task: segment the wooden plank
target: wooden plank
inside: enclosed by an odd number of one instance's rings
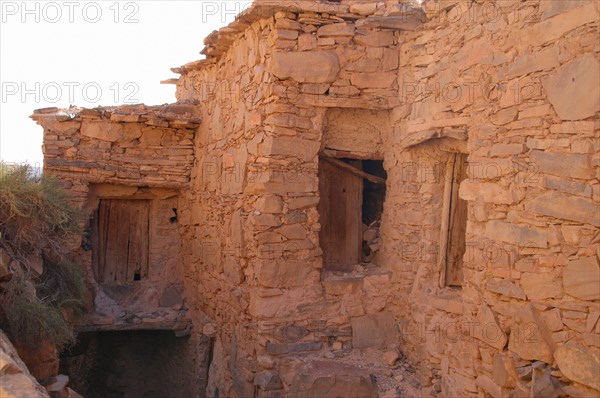
[[[319,189],[321,197],[319,206],[321,229],[320,236],[321,244],[324,254],[324,264],[326,269],[336,271],[348,271],[361,261],[362,227],[361,213],[362,209],[362,178],[333,165],[329,162],[319,162]]]
[[[358,176],[347,174],[346,179],[348,186],[347,191],[348,195],[347,208],[347,212],[349,216],[347,220],[347,228],[352,232],[347,241],[348,253],[348,263],[352,266],[362,263],[362,238],[363,234],[362,225],[362,218],[364,180]],[[352,162],[354,169],[362,171],[362,161],[357,160]],[[386,184],[385,179],[382,179],[384,185]]]
[[[447,259],[447,271],[446,282],[447,286],[462,286],[463,276],[463,258],[466,248],[466,225],[468,214],[468,203],[458,196],[460,183],[466,178],[466,171],[467,167],[466,160],[466,155],[457,153],[456,158],[452,188],[451,208],[449,226],[449,241]]]
[[[106,251],[108,232],[108,223],[110,212],[110,201],[101,200],[99,204],[99,228],[98,233],[99,237],[98,252],[98,267],[97,282],[103,282],[104,272],[106,268]]]
[[[134,281],[136,274],[147,276],[148,242],[148,223],[149,201],[136,201],[135,205],[131,207],[129,238],[130,243],[127,261],[127,281]]]
[[[136,272],[142,278],[147,277],[148,268],[149,226],[149,200],[126,200],[112,199],[100,201],[98,213],[98,237],[97,258],[98,268],[96,278],[101,283],[117,283],[133,282]]]
[[[116,281],[122,283],[127,281],[127,267],[129,244],[131,211],[135,206],[135,201],[123,200],[117,200],[119,211],[119,224],[117,228],[117,246],[116,251],[117,255],[116,262]]]
[[[143,201],[141,207],[140,216],[137,222],[139,230],[140,263],[139,264],[140,272],[140,276],[142,280],[148,277],[149,265],[149,223],[150,201]]]
[[[99,332],[122,331],[162,330],[171,330],[175,331],[184,330],[188,328],[192,322],[192,319],[187,319],[171,321],[159,321],[142,319],[142,321],[138,323],[122,323],[100,324],[78,324],[74,325],[74,329],[79,333],[86,332]]]
[[[120,212],[120,206],[118,201],[114,200],[107,201],[109,205],[108,214],[108,218],[106,231],[107,234],[105,250],[105,265],[102,280],[103,283],[111,283],[116,281],[117,273],[118,253],[117,249],[118,231]]]
[[[322,154],[320,158],[328,162],[332,163],[332,164],[360,177],[364,178],[374,183],[386,185],[386,181],[384,178],[378,177],[365,172],[347,163],[340,160],[323,155]]]
[[[452,187],[456,154],[451,154],[447,162],[445,172],[445,178],[444,195],[442,205],[442,213],[440,231],[440,236],[438,258],[438,266],[440,270],[440,276],[439,285],[441,288],[446,287],[447,261],[447,251],[449,230],[451,198],[452,194]]]
[[[128,240],[129,240],[129,245],[126,264],[126,280],[129,282],[134,281],[135,274],[139,273],[140,265],[141,248],[138,243],[140,239],[139,226],[139,222],[141,207],[139,203],[131,206],[130,211],[130,224]]]
[[[330,158],[342,159],[343,158],[347,159],[368,160],[383,160],[383,156],[379,156],[379,154],[360,154],[352,152],[340,150],[332,149],[327,147],[322,150],[322,154]]]
[[[98,259],[100,240],[98,234],[100,231],[99,225],[100,209],[98,208],[94,212],[90,221],[89,229],[89,233],[88,237],[92,246],[92,275],[94,275],[94,278],[97,282],[98,278]]]

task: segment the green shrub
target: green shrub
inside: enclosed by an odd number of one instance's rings
[[[35,347],[40,339],[50,339],[60,348],[74,341],[73,329],[68,320],[83,313],[86,291],[82,267],[66,259],[65,248],[75,235],[80,233],[80,213],[72,204],[57,180],[44,176],[34,176],[28,166],[9,168],[0,163],[0,246],[13,260],[13,277],[11,281],[2,285],[1,307],[4,313],[0,326],[8,331],[15,341]],[[44,270],[41,276],[34,275],[28,259],[42,254]]]

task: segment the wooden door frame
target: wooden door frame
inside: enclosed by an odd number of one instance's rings
[[[451,213],[459,194],[460,183],[458,174],[460,169],[456,162],[463,159],[459,159],[468,155],[458,152],[449,153],[449,157],[447,161],[444,178],[445,178],[444,191],[442,207],[442,215],[440,231],[440,242],[438,256],[438,267],[440,271],[439,287],[442,288],[448,287],[447,282],[448,256],[450,229],[452,228],[451,221]]]

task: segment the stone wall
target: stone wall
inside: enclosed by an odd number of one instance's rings
[[[208,320],[202,312],[190,313],[190,301],[183,282],[184,267],[180,218],[186,206],[182,195],[190,180],[195,159],[193,141],[200,122],[195,104],[181,103],[156,107],[147,107],[143,105],[89,109],[70,108],[66,110],[48,109],[39,110],[31,117],[44,127],[44,172],[59,178],[69,190],[75,203],[82,209],[84,234],[80,240],[72,242],[73,259],[84,266],[86,282],[90,290],[89,312],[74,326],[78,332],[100,332],[162,330],[175,331],[183,341],[181,352],[168,359],[178,361],[185,370],[177,376],[179,381],[196,394],[202,395],[206,385],[207,359],[210,354],[210,338],[202,333]],[[101,202],[146,203],[146,244],[147,269],[140,275],[127,275],[128,280],[108,281],[96,273],[99,244],[98,229]],[[127,222],[119,221],[114,227],[116,231],[128,227]],[[129,221],[135,224],[137,216],[131,213]],[[87,381],[74,379],[76,385]],[[83,376],[81,372],[74,372],[75,377]]]
[[[538,396],[562,388],[567,395],[598,394],[591,369],[597,368],[600,339],[597,323],[599,306],[598,224],[600,220],[598,188],[598,110],[598,5],[588,1],[539,1],[527,2],[499,1],[495,2],[423,3],[429,19],[423,31],[405,34],[400,53],[400,99],[405,104],[394,111],[401,116],[395,126],[391,174],[398,177],[391,184],[402,196],[387,195],[401,211],[390,216],[383,231],[386,263],[401,265],[393,289],[405,329],[405,348],[426,379],[435,384],[441,377],[442,394],[472,396],[482,391],[493,396],[505,396],[511,391]],[[460,196],[469,202],[464,284],[459,291],[438,286],[439,205],[444,189],[432,179],[443,174],[445,144],[434,146],[451,138],[463,141],[450,151],[468,152],[468,179],[460,186]],[[583,372],[573,371],[580,363]]]
[[[177,113],[160,126],[161,142],[156,148],[144,139],[150,118],[131,108],[101,129],[102,140],[85,130],[55,111],[37,115],[46,128],[46,169],[74,182],[72,190],[90,201],[89,182],[177,190],[177,230],[181,238],[181,283],[197,339],[202,334],[216,337],[207,390],[208,396],[274,396],[318,388],[313,372],[318,358],[340,358],[358,348],[399,349],[417,371],[423,396],[520,396],[597,395],[600,388],[593,373],[600,358],[599,174],[598,147],[598,5],[590,0],[564,1],[416,2],[269,2],[260,0],[233,23],[206,38],[205,59],[177,68]],[[387,191],[381,223],[381,248],[374,264],[343,274],[323,270],[323,258],[329,248],[320,238],[318,167],[323,154],[339,158],[382,160],[387,174]],[[468,203],[461,287],[443,284],[450,163],[457,153],[467,155],[467,179],[460,184],[459,196]],[[347,367],[332,366],[350,379],[363,386],[364,376]],[[63,164],[75,171],[77,178],[64,174]],[[131,122],[142,136],[127,132]],[[98,160],[90,164],[90,144]]]
[[[185,280],[197,286],[200,308],[217,321],[219,332],[213,378],[219,385],[211,388],[247,397],[258,384],[260,390],[287,389],[294,381],[296,363],[292,358],[338,347],[352,349],[350,319],[378,312],[385,306],[385,295],[379,290],[389,283],[389,274],[376,269],[350,279],[333,277],[321,282],[322,252],[318,239],[318,153],[322,146],[324,125],[330,122],[330,148],[343,151],[351,148],[336,145],[334,133],[348,131],[335,113],[339,108],[351,108],[346,114],[364,115],[366,120],[357,117],[356,122],[366,126],[374,124],[379,112],[387,118],[391,102],[397,98],[398,34],[391,31],[356,30],[353,23],[337,17],[315,12],[304,17],[282,10],[267,18],[260,18],[242,29],[229,49],[216,59],[189,64],[179,69],[178,100],[201,100],[204,120],[212,120],[200,132],[196,142],[199,162],[193,174],[190,194],[189,233],[186,261],[193,266]],[[370,129],[379,135],[379,146],[384,145],[381,136],[390,133],[390,124],[383,120],[383,127],[374,126]],[[333,116],[327,117],[327,108],[333,108]],[[275,387],[262,382],[266,377]]]

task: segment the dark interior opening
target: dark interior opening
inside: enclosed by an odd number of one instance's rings
[[[188,338],[177,338],[173,331],[127,331],[125,332],[89,332],[79,334],[77,344],[61,354],[60,372],[69,376],[70,380],[69,385],[76,391],[87,398],[160,398],[193,396],[194,386],[189,384],[197,381],[190,374],[191,369],[184,359],[189,349]]]
[[[367,263],[372,262],[374,254],[379,250],[379,232],[386,194],[386,185],[371,181],[365,178],[363,183],[362,219],[363,229],[362,252],[362,261]],[[387,174],[383,166],[383,161],[379,160],[364,160],[362,163],[362,170],[369,174],[385,179],[387,179]]]
[[[177,223],[178,219],[177,207],[172,209],[174,215],[170,218],[170,223],[173,224]]]
[[[319,164],[319,188],[320,196],[319,209],[321,225],[320,240],[324,256],[324,268],[331,271],[351,272],[356,264],[373,262],[374,257],[379,248],[379,231],[386,193],[386,184],[387,174],[383,166],[383,160],[334,159],[323,155]]]
[[[386,185],[377,183],[364,179],[363,182],[363,193],[362,216],[363,224],[369,225],[374,222],[381,220],[386,193]],[[387,180],[387,174],[383,166],[383,161],[377,160],[364,160],[362,163],[362,170],[370,174]]]

